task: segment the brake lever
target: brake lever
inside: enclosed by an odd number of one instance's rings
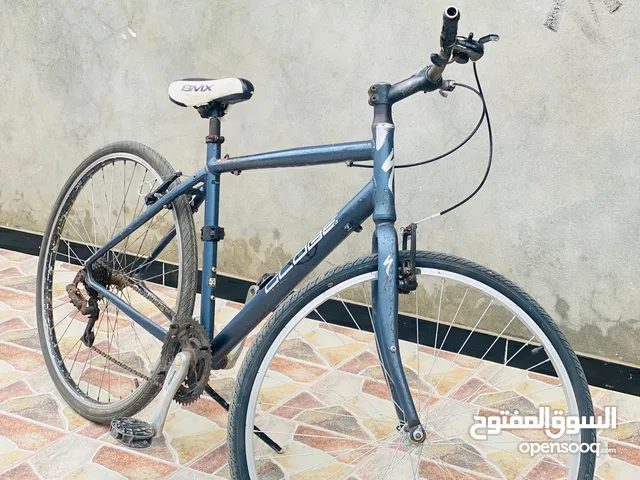
[[[489,34],[480,38],[477,42],[482,45],[489,42],[496,42],[500,39],[499,35],[495,34]]]
[[[473,40],[473,33],[470,33],[468,37],[457,37],[455,45],[453,47],[453,59],[458,63],[465,64],[470,60],[476,62],[484,55],[484,44],[493,41],[499,41],[499,36],[495,34],[491,34],[484,36],[477,40]]]

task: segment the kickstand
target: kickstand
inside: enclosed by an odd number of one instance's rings
[[[257,426],[254,425],[254,434],[260,439],[268,446],[277,453],[282,453],[283,451],[281,447],[266,434],[260,430]],[[214,390],[208,384],[205,388],[206,393],[210,395],[214,400],[228,412],[229,410],[229,403]]]

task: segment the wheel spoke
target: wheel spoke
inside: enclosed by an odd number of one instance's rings
[[[462,351],[488,311],[493,304],[493,298],[487,307],[477,321],[473,328],[468,335],[460,348],[457,353],[458,354]],[[436,391],[442,380],[446,375],[455,361],[451,361],[446,372],[445,373],[436,384],[432,391]],[[432,364],[432,366],[427,375],[431,375],[434,366],[437,359],[439,355],[440,350],[437,351],[436,358]],[[429,403],[430,397],[426,404],[426,420],[428,423],[429,411]]]
[[[375,378],[371,372],[366,366],[360,358],[355,355],[352,351],[348,349],[347,345],[334,329],[331,324],[327,322],[321,314],[320,314],[316,308],[314,311],[334,334],[340,341],[344,347],[348,350],[350,355],[356,361],[363,367],[363,370],[367,372],[369,376],[375,383],[386,386],[387,384]],[[400,407],[390,395],[392,401],[397,408],[401,411],[403,410]],[[379,362],[379,365],[384,369],[382,362]]]
[[[479,458],[476,464],[495,471],[499,478],[522,479],[524,467],[493,462],[466,440],[472,422],[469,413],[494,408],[521,396],[537,400],[549,394],[556,402],[565,393],[562,381],[532,389],[528,372],[546,371],[552,359],[546,355],[523,366],[522,356],[537,344],[551,349],[550,340],[537,338],[535,320],[515,314],[514,306],[490,290],[479,290],[476,284],[434,274],[421,274],[419,283],[433,281],[433,288],[415,290],[409,304],[414,316],[399,329],[405,371],[409,384],[419,383],[411,391],[418,411],[429,415],[423,424],[430,440],[420,445],[413,445],[395,414],[397,409],[384,378],[388,375],[375,353],[379,352],[368,294],[376,273],[362,275],[337,287],[328,276],[323,281],[333,288],[319,301],[303,297],[298,301],[309,304],[293,308],[299,323],[286,327],[286,335],[261,340],[271,353],[263,357],[259,371],[245,372],[246,386],[252,383],[259,392],[245,395],[251,398],[245,425],[260,425],[264,433],[276,436],[280,445],[290,449],[284,456],[262,450],[248,461],[270,461],[282,469],[284,479],[325,472],[323,478],[359,478],[365,470],[367,479],[420,478],[429,472],[438,478],[475,480],[475,467],[462,464],[468,456]],[[501,358],[507,340],[516,341],[512,333],[521,331],[524,326],[530,334]],[[514,440],[503,445],[491,443],[491,451],[509,453],[520,440]],[[343,442],[361,441],[361,433],[388,440],[370,442],[367,447]],[[475,404],[470,403],[487,391],[507,393]],[[364,297],[361,311],[345,300]],[[433,317],[421,317],[422,305],[430,305]],[[283,329],[291,317],[275,316],[269,321],[281,321]],[[272,398],[261,398],[265,395],[284,389],[287,394]],[[361,315],[368,315],[372,325],[364,330]],[[429,356],[421,348],[421,343],[434,346]],[[431,304],[425,303],[419,295],[430,295]],[[261,441],[251,436],[249,442],[257,446]],[[477,470],[481,477],[487,476],[487,470]],[[539,457],[534,456],[529,463],[534,464]],[[324,302],[335,302],[325,308]],[[509,371],[497,377],[508,366]],[[489,339],[486,332],[495,332]]]
[[[477,370],[482,364],[481,362],[485,359],[488,354],[511,324],[516,317],[514,315],[509,322],[503,329],[501,333],[495,338],[493,342],[480,359],[476,366],[471,370],[468,373],[464,378],[459,384],[464,384]],[[445,374],[446,375],[451,367],[461,352],[457,352],[451,362]],[[434,390],[437,390],[438,383]],[[427,420],[428,418],[428,410],[427,412]]]
[[[82,405],[102,404],[121,405],[134,389],[143,387],[137,380],[149,382],[144,373],[130,375],[128,368],[135,372],[148,366],[153,369],[159,357],[160,348],[148,332],[142,330],[115,306],[99,295],[95,297],[100,308],[99,317],[94,326],[95,345],[86,348],[80,337],[87,324],[66,294],[62,295],[56,292],[72,282],[74,269],[61,267],[58,262],[84,266],[86,260],[145,209],[144,197],[147,188],[153,189],[161,176],[151,160],[131,153],[113,154],[88,162],[85,170],[74,179],[73,192],[55,213],[58,223],[52,227],[51,243],[47,248],[49,265],[45,267],[44,290],[44,306],[45,339],[52,342],[51,352],[60,375],[71,387],[72,394]],[[176,228],[176,238],[165,249],[162,255],[177,255],[179,264],[166,269],[159,275],[155,269],[148,273],[151,281],[178,274],[177,295],[165,292],[171,301],[163,300],[171,310],[177,311],[183,279],[182,248],[193,240],[193,234],[179,226],[177,219],[184,214],[179,200],[175,202],[170,216],[166,210],[151,218],[140,232],[126,237],[102,257],[100,266],[108,268],[106,276],[94,276],[94,280],[132,306],[132,298],[136,303],[135,309],[146,313],[155,302],[143,295],[132,296],[126,288],[122,292],[111,280],[111,275],[118,273],[129,279],[132,285],[138,285],[147,279],[131,277],[125,273],[135,267],[140,253],[149,248],[149,239],[162,238],[162,230]],[[95,293],[81,281],[77,285],[86,301]],[[195,265],[190,260],[189,270],[195,272]],[[186,290],[187,295],[195,295],[192,290]],[[137,186],[136,196],[130,191]],[[131,262],[129,254],[134,254]]]

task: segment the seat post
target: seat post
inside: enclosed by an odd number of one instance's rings
[[[217,275],[217,243],[224,238],[224,230],[218,225],[219,217],[220,174],[208,172],[204,186],[205,190],[204,224],[202,232],[203,248],[203,261],[201,299],[201,316],[200,320],[210,339],[213,340]],[[222,109],[210,110],[208,136],[206,137],[207,151],[207,161],[221,159],[221,145],[224,140],[220,135],[220,116],[225,113]]]

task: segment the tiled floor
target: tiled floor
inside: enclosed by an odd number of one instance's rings
[[[230,478],[226,463],[226,412],[213,401],[204,397],[194,404],[184,408],[174,404],[166,424],[163,438],[147,450],[134,450],[123,447],[111,439],[105,426],[90,423],[78,415],[65,404],[57,393],[44,365],[36,330],[34,309],[36,258],[0,249],[0,478],[60,478],[73,479],[90,478],[179,479]],[[616,447],[617,453],[598,458],[597,476],[604,480],[640,478],[640,399],[595,388],[592,392],[596,407],[617,406],[620,425],[615,431],[603,431],[599,438],[603,446]],[[297,412],[306,409],[304,423],[336,430],[351,428],[348,422],[329,428],[326,414],[336,408],[322,405],[324,392],[317,391],[312,396],[302,391],[275,414],[282,418],[302,418]],[[321,344],[322,332],[302,332],[311,345],[326,349],[328,359],[333,355],[343,372],[365,375],[363,369],[352,362],[339,360],[342,350],[366,341],[344,332],[340,333],[346,344],[334,346]],[[214,374],[211,379],[213,387],[228,399],[233,386],[233,378],[227,375]],[[511,400],[512,393],[495,390],[483,392],[492,405]],[[219,302],[219,320],[231,319],[240,306],[229,302]],[[542,465],[527,471],[526,478],[537,479],[558,478]],[[364,364],[369,375],[377,374],[367,366],[369,353],[362,349],[358,356],[358,364]],[[364,381],[361,388],[370,388],[369,394],[376,397],[376,382]],[[463,379],[469,366],[459,359],[455,363]],[[278,371],[291,378],[295,377],[286,361]],[[152,412],[153,404],[139,416],[148,419]],[[299,423],[291,422],[292,427],[302,439]],[[528,382],[545,381],[529,373]],[[422,472],[429,478],[440,478],[438,473]],[[517,391],[526,396],[526,386],[519,385]],[[471,381],[457,388],[475,388]],[[418,356],[429,355],[428,348]]]

